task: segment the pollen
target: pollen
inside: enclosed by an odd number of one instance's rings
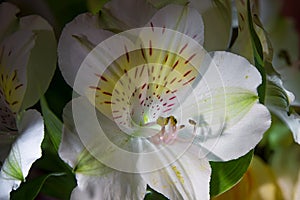
[[[17,70],[15,70],[10,73],[4,70],[4,66],[3,68],[0,64],[0,77],[1,75],[0,84],[0,90],[2,90],[1,94],[4,96],[5,101],[10,107],[10,109],[14,112],[16,112],[18,109],[21,96],[23,94],[24,90],[24,84],[20,83],[20,81],[18,75]]]
[[[174,171],[176,176],[181,183],[182,184],[184,184],[184,179],[181,173],[177,168],[176,166],[172,166],[172,170]]]

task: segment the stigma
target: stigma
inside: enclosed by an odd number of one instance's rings
[[[175,142],[177,138],[178,132],[180,130],[184,128],[186,126],[182,125],[177,125],[177,121],[175,117],[174,116],[170,116],[165,118],[163,117],[159,117],[156,121],[157,124],[161,126],[161,130],[154,136],[151,137],[150,140],[152,143],[157,144],[171,144]]]

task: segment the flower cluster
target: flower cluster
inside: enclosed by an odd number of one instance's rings
[[[278,12],[268,11],[277,5],[268,0],[255,1],[249,0],[200,1],[192,0],[109,0],[104,4],[89,0],[86,6],[94,13],[86,12],[78,15],[74,10],[68,19],[57,13],[57,4],[42,0],[30,12],[40,8],[39,12],[45,19],[37,15],[27,15],[26,9],[32,2],[20,4],[21,10],[14,5],[6,2],[0,4],[0,186],[0,200],[24,198],[35,199],[38,194],[64,199],[143,199],[149,197],[175,199],[223,199],[242,198],[246,195],[251,199],[297,199],[299,195],[299,167],[294,167],[299,151],[300,138],[299,89],[298,45],[288,39],[298,40],[291,23]],[[56,176],[56,183],[51,185],[50,176]],[[60,5],[63,10],[71,2]],[[285,157],[286,152],[292,152],[289,157]],[[287,168],[281,165],[287,162]]]

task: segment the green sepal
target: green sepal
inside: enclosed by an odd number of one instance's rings
[[[210,184],[210,193],[211,197],[216,196],[224,192],[225,192],[231,188],[240,181],[243,176],[247,170],[249,166],[253,156],[253,150],[250,151],[250,152],[243,156],[238,159],[225,162],[210,162],[210,164],[212,168],[212,172]]]
[[[46,132],[48,135],[53,145],[54,150],[57,152],[60,144],[62,132],[62,128],[63,124],[62,123],[57,117],[50,109],[46,101],[45,97],[42,97],[40,101],[41,105],[41,107],[45,123],[46,130],[47,130]]]

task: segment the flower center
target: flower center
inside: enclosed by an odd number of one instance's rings
[[[176,95],[176,91],[172,88],[167,87],[167,84],[156,81],[148,73],[162,67],[160,66],[144,64],[126,72],[117,82],[112,93],[112,102],[111,106],[113,119],[122,130],[127,130],[126,133],[131,135],[140,136],[150,136],[157,133],[161,128],[160,125],[156,123],[157,119],[162,116],[164,117],[169,116],[172,111],[179,103],[178,97]],[[141,74],[141,77],[136,77],[135,74]]]
[[[180,104],[192,89],[192,86],[199,76],[199,72],[188,62],[194,57],[193,55],[187,60],[175,54],[161,50],[153,49],[144,49],[128,52],[125,46],[125,53],[110,65],[103,74],[95,74],[99,79],[98,86],[89,86],[89,90],[94,91],[95,99],[95,105],[98,110],[113,120],[118,125],[120,129],[132,136],[152,137],[155,135],[163,135],[163,141],[168,142],[173,138],[168,135],[175,135],[177,129],[175,117],[171,113],[180,106]],[[165,125],[159,122],[162,118],[167,120]]]
[[[184,128],[185,126],[183,125],[177,126],[177,121],[175,117],[174,116],[170,116],[166,118],[160,117],[157,120],[157,125],[158,123],[161,127],[161,131],[157,134],[151,137],[151,139],[152,143],[156,144],[160,144],[163,143],[168,144],[172,143],[176,140],[177,136],[179,130]]]
[[[17,71],[15,70],[10,73],[6,73],[4,70],[4,67],[0,65],[0,123],[0,131],[9,132],[13,132],[13,133],[17,130],[15,118],[16,113],[18,110],[20,106],[20,102],[18,98],[19,94],[18,90],[24,85],[18,82],[17,74]]]

